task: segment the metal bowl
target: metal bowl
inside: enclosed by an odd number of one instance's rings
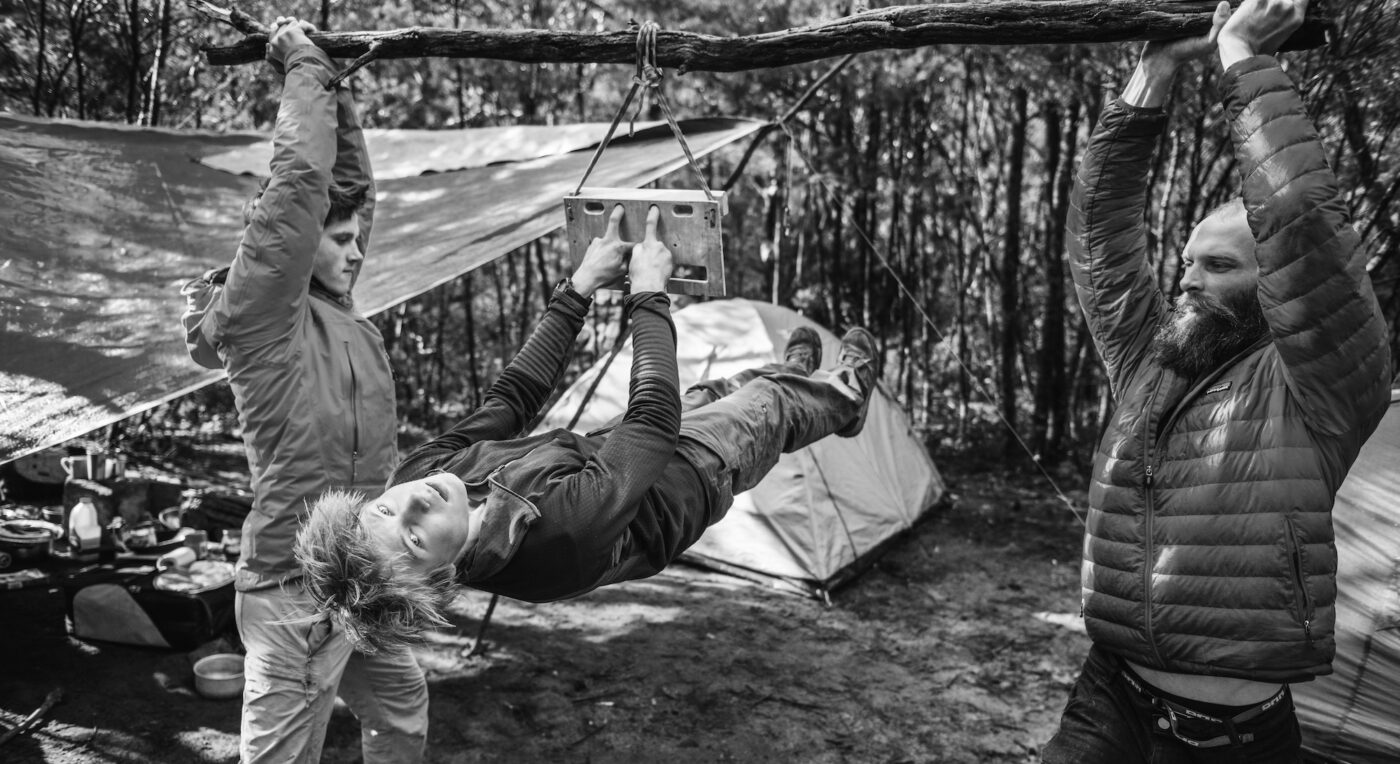
[[[244,685],[244,656],[236,654],[219,653],[204,657],[194,664],[195,684],[197,690],[202,696],[212,699],[227,699],[241,696]]]

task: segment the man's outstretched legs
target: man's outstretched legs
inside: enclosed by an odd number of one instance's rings
[[[867,330],[856,328],[844,335],[838,365],[830,371],[813,372],[811,376],[781,370],[756,377],[719,399],[683,414],[680,432],[681,440],[700,444],[717,456],[725,473],[719,483],[726,501],[759,483],[783,453],[794,451],[829,435],[855,436],[863,427],[867,409],[879,373],[875,341]],[[795,331],[788,350],[803,341]],[[818,339],[815,359],[821,358]],[[799,364],[790,364],[796,370],[806,370]]]
[[[711,404],[732,393],[753,380],[782,373],[809,376],[819,368],[822,358],[822,345],[820,336],[812,327],[798,326],[792,330],[785,348],[784,360],[760,367],[744,370],[729,378],[701,381],[685,391],[681,399],[681,409],[683,413]]]
[[[654,485],[659,496],[649,513],[639,514],[629,526],[629,536],[617,564],[597,585],[648,577],[663,569],[699,539],[707,527],[721,520],[732,504],[734,494],[748,489],[762,480],[783,452],[792,451],[833,433],[855,435],[863,424],[866,407],[878,376],[874,338],[866,331],[855,328],[843,338],[841,360],[833,371],[812,371],[821,359],[820,338],[809,329],[799,329],[789,340],[784,363],[749,371],[728,380],[704,383],[687,393],[693,408],[683,413],[677,454]],[[712,394],[717,390],[734,390],[723,397]]]

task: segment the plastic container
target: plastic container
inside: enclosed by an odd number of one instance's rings
[[[90,496],[84,496],[78,500],[69,513],[67,533],[71,554],[77,559],[96,558],[101,546],[102,528],[98,519],[98,511]]]
[[[242,655],[227,653],[218,653],[202,658],[194,664],[195,686],[201,696],[212,699],[224,699],[237,697],[242,694],[244,683],[244,659]]]

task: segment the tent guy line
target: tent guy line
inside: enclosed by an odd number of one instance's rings
[[[1118,42],[1175,39],[1208,31],[1215,3],[1194,0],[1001,0],[994,2],[913,5],[869,10],[808,26],[758,34],[725,37],[682,31],[662,31],[657,38],[657,64],[685,71],[729,72],[779,67],[874,50],[915,48],[938,44],[1017,45]],[[496,59],[526,63],[631,63],[635,57],[636,29],[601,32],[520,29],[496,30],[415,27],[385,31],[317,32],[308,37],[332,57],[394,59],[431,57]],[[266,26],[239,10],[200,0],[185,0],[197,14],[234,27],[245,34],[244,39],[228,46],[204,46],[209,65],[225,66],[262,62],[267,41]],[[1308,9],[1305,23],[1283,48],[1304,49],[1324,46],[1335,16],[1325,2],[1313,2]]]
[[[943,342],[945,336],[890,262],[883,250],[869,235],[849,211],[845,198],[836,191],[816,169],[808,156],[796,147],[796,139],[785,122],[779,125],[787,135],[789,150],[795,152],[821,187],[837,206],[848,223],[888,272],[898,287],[901,295],[910,302],[930,329]],[[1062,489],[1042,463],[1040,456],[1033,450],[1020,433],[1005,417],[999,405],[993,405],[998,419],[1008,430],[1053,490],[1061,503],[1072,512],[1082,525],[1086,525],[1086,518]],[[954,356],[955,361],[975,387],[988,402],[996,404],[998,400],[964,361]]]

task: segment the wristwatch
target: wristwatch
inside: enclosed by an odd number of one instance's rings
[[[566,277],[557,282],[554,292],[555,296],[572,304],[582,313],[586,313],[592,303],[592,298],[583,296],[575,290],[571,278]]]

